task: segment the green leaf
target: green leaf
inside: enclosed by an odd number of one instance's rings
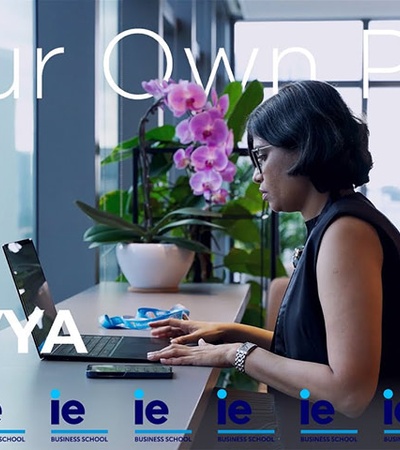
[[[84,240],[95,240],[96,237],[107,234],[111,235],[112,233],[116,234],[120,233],[126,236],[141,238],[142,234],[135,233],[133,230],[128,230],[116,228],[101,224],[96,224],[86,230],[84,234]]]
[[[264,317],[264,312],[260,305],[254,306],[256,305],[251,305],[246,308],[244,315],[241,321],[241,323],[254,326],[260,327],[264,327],[265,320]]]
[[[221,218],[222,214],[218,212],[207,210],[200,209],[198,208],[187,207],[185,208],[180,208],[176,210],[170,212],[169,215],[188,215],[200,217]]]
[[[263,302],[262,298],[263,294],[260,283],[256,281],[252,280],[251,280],[247,282],[251,285],[250,296],[248,303],[248,305],[256,306],[256,307],[263,303]]]
[[[162,234],[172,229],[184,226],[196,225],[200,225],[215,229],[224,230],[224,227],[221,226],[210,222],[198,219],[185,219],[177,221],[171,222],[164,226],[158,229],[158,233]]]
[[[150,177],[160,178],[162,175],[166,174],[171,167],[173,162],[172,159],[172,154],[161,152],[159,152],[152,155],[150,166]]]
[[[154,128],[145,133],[145,137],[147,141],[157,141],[168,142],[172,141],[175,135],[175,127],[169,124]]]
[[[180,176],[169,190],[169,194],[172,202],[177,205],[192,206],[196,204],[199,200],[199,196],[192,195],[193,194],[188,181],[188,176]]]
[[[255,80],[248,85],[240,98],[235,105],[234,109],[231,114],[228,121],[228,127],[233,130],[234,136],[234,141],[235,145],[241,140],[244,133],[247,120],[251,112],[260,104],[263,99],[263,86],[259,81]]]
[[[152,240],[165,243],[171,243],[176,245],[179,247],[185,248],[193,251],[197,253],[210,253],[210,249],[206,246],[200,242],[180,237],[166,236],[154,236]]]
[[[108,164],[114,162],[118,162],[132,157],[133,149],[137,148],[139,144],[139,138],[136,136],[117,145],[107,157],[102,160],[101,164],[103,165]],[[161,141],[162,142],[172,142],[175,135],[175,127],[171,125],[163,125],[163,126],[154,128],[146,132],[145,136],[145,140],[151,142]]]
[[[232,248],[228,255],[224,259],[224,265],[230,270],[234,272],[245,273],[255,276],[261,276],[270,277],[270,251],[266,248],[262,253],[259,247],[248,252],[242,249]],[[282,276],[286,274],[286,272],[281,261],[277,257],[277,276]]]
[[[106,225],[100,224],[96,224],[86,230],[84,234],[84,239],[90,238],[95,235],[98,234],[112,230],[114,230],[114,228],[112,228]]]
[[[82,211],[96,222],[105,225],[119,229],[131,230],[143,236],[145,235],[146,230],[139,225],[131,223],[114,214],[99,210],[90,206],[83,202],[78,200],[75,203]]]
[[[232,272],[246,273],[247,267],[246,262],[248,255],[245,250],[236,248],[232,248],[229,253],[225,256],[224,261],[224,265]]]
[[[235,107],[237,102],[241,96],[242,94],[242,86],[240,82],[239,81],[235,81],[228,84],[227,85],[224,90],[223,94],[228,94],[229,98],[229,106],[228,110],[225,115],[225,119],[228,120],[230,116]]]
[[[168,223],[173,215],[182,215],[200,217],[220,218],[222,217],[221,213],[214,212],[212,211],[199,209],[197,208],[186,207],[184,208],[180,208],[170,212],[163,217],[160,221],[156,223],[152,231],[155,235],[155,233]]]
[[[243,242],[259,242],[260,238],[259,228],[253,216],[248,209],[240,204],[238,200],[234,200],[225,205],[222,211],[223,213],[223,218],[217,222],[224,226],[226,233],[230,235],[233,239],[242,241]]]
[[[137,234],[130,230],[124,230],[108,227],[104,225],[96,225],[85,231],[84,237],[84,241],[93,243],[90,247],[101,245],[107,243],[130,242],[141,242],[141,235]]]
[[[249,252],[246,262],[246,268],[247,266],[246,272],[254,276],[269,276],[270,272],[270,254],[269,250],[264,250],[264,252],[261,252],[261,249],[257,248]]]
[[[129,213],[129,203],[131,200],[131,196],[128,191],[118,190],[107,192],[107,193],[100,197],[99,202],[99,209],[116,215],[121,216],[126,220],[132,217]]]
[[[246,208],[251,214],[256,214],[262,212],[263,203],[261,195],[259,189],[259,185],[255,183],[250,183],[246,190],[246,191],[243,197],[237,200],[237,204],[242,206]]]
[[[239,203],[238,200],[233,200],[223,206],[222,213],[222,219],[224,224],[230,225],[236,221],[241,218],[252,219],[253,217],[249,210],[244,206]]]
[[[243,219],[239,219],[228,228],[227,229],[227,233],[234,239],[246,243],[252,243],[260,241],[260,231],[257,225],[253,220]]]
[[[112,151],[112,152],[116,151],[125,150],[130,150],[133,148],[138,146],[139,144],[139,140],[138,136],[136,136],[134,137],[129,139],[118,144]]]

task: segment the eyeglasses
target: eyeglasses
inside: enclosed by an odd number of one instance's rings
[[[263,151],[267,149],[273,147],[273,145],[264,145],[266,146],[261,146],[253,148],[254,149],[249,149],[249,155],[251,159],[252,163],[255,168],[259,170],[260,173],[262,173],[262,169],[259,158],[263,156],[264,155]]]

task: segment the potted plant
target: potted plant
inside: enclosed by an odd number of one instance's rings
[[[132,156],[137,150],[140,162],[142,211],[141,220],[136,223],[112,213],[77,201],[77,205],[96,223],[84,233],[84,239],[89,242],[91,247],[104,244],[117,244],[117,258],[122,271],[132,286],[137,289],[163,289],[174,290],[190,268],[195,253],[210,253],[209,248],[194,238],[192,229],[222,229],[221,225],[211,221],[222,216],[215,209],[217,205],[226,204],[228,193],[226,188],[233,179],[236,171],[233,149],[243,134],[247,115],[262,99],[262,88],[258,82],[251,83],[243,94],[240,84],[236,82],[229,84],[219,99],[214,90],[209,102],[202,86],[183,80],[178,82],[151,80],[142,86],[154,96],[155,102],[145,113],[139,124],[138,136],[118,145],[102,163],[105,164]],[[155,199],[154,181],[151,177],[151,163],[158,150],[167,147],[173,147],[173,164],[184,172],[186,179],[181,185],[191,186],[191,201],[196,207],[186,207],[170,210],[154,219]],[[186,259],[186,266],[182,270],[172,269],[166,276],[170,281],[163,286],[156,279],[162,269],[155,269],[154,263],[144,259],[153,254],[153,249],[162,247],[163,256],[156,256],[162,267],[171,268],[172,252],[179,255],[180,260]],[[146,126],[150,115],[155,113],[158,108],[168,108],[178,119],[185,115],[175,128],[170,125],[155,128],[146,132]],[[139,263],[135,266],[130,259],[132,255],[138,255]],[[147,277],[144,272],[145,267],[152,269]],[[198,205],[200,198],[203,204]],[[172,281],[171,275],[176,275]]]
[[[182,208],[171,212],[151,226],[132,223],[114,214],[94,208],[78,200],[76,205],[97,223],[89,228],[84,235],[84,240],[90,243],[90,247],[106,244],[116,244],[117,259],[121,270],[133,289],[153,292],[158,290],[171,292],[177,290],[179,284],[186,275],[190,268],[194,258],[195,252],[209,252],[209,248],[203,244],[188,237],[170,235],[174,229],[188,235],[190,226],[201,225],[217,229],[222,227],[199,217],[220,217],[219,213],[195,208]],[[173,219],[181,216],[185,218],[174,220]]]

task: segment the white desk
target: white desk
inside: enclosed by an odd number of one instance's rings
[[[0,425],[0,440],[6,437],[22,437],[26,442],[0,442],[1,446],[13,449],[21,448],[30,450],[100,448],[117,450],[144,449],[178,449],[180,442],[135,442],[135,437],[152,436],[148,434],[135,434],[138,429],[188,430],[195,427],[202,415],[210,393],[219,375],[219,370],[205,367],[174,367],[174,378],[170,380],[94,380],[85,378],[86,363],[45,361],[39,359],[32,342],[28,354],[17,354],[17,340],[11,328],[0,331],[0,403],[2,410]],[[81,293],[57,305],[57,309],[69,309],[81,333],[149,335],[149,331],[111,330],[99,328],[97,320],[100,315],[106,313],[110,315],[134,314],[138,307],[144,306],[168,309],[178,302],[189,308],[192,319],[215,321],[241,321],[249,296],[249,285],[231,285],[209,284],[183,285],[177,294],[148,294],[128,292],[127,285],[119,283],[104,283]],[[167,404],[169,409],[168,420],[162,427],[145,423],[141,426],[135,426],[133,416],[134,393],[138,389],[143,389],[145,402],[157,399]],[[76,399],[85,406],[84,422],[74,427],[62,421],[59,426],[52,425],[50,419],[51,392],[55,388],[61,392],[60,403]],[[107,431],[99,434],[53,434],[55,430],[77,429]],[[59,438],[63,436],[78,437],[81,442],[51,442],[52,437]],[[107,442],[82,442],[84,436],[107,439]],[[175,438],[191,435],[157,433],[153,436]],[[5,434],[6,429],[15,433]]]

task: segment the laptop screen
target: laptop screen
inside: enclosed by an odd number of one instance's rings
[[[33,242],[29,239],[23,240],[3,245],[3,249],[19,296],[21,301],[24,312],[27,317],[37,308],[44,310],[43,318],[33,330],[32,335],[39,353],[41,349],[57,314],[53,300]]]

